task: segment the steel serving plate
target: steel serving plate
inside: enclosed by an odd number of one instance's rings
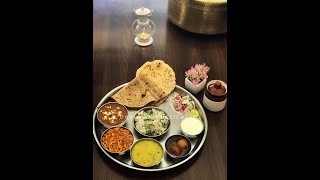
[[[168,131],[164,134],[158,137],[153,138],[159,141],[165,150],[165,143],[168,138],[173,135],[179,134],[180,135],[182,134],[180,126],[181,121],[185,118],[180,114],[174,111],[172,108],[170,99],[174,96],[175,93],[181,93],[183,92],[189,95],[192,100],[194,100],[196,108],[199,112],[201,119],[203,122],[205,127],[203,132],[195,138],[190,138],[191,142],[191,151],[188,156],[179,159],[175,159],[171,157],[165,152],[164,156],[160,164],[151,168],[145,168],[134,164],[130,156],[130,152],[123,155],[119,155],[110,153],[105,150],[100,143],[100,139],[101,135],[106,129],[97,119],[97,113],[100,106],[107,102],[112,101],[111,96],[127,84],[127,83],[113,89],[102,98],[95,109],[93,116],[93,134],[96,142],[105,155],[117,163],[125,167],[136,170],[143,171],[161,171],[173,168],[178,166],[186,162],[194,156],[201,148],[205,141],[208,130],[208,124],[206,115],[204,110],[202,106],[198,100],[193,95],[183,88],[177,85],[173,91],[165,101],[158,107],[168,114],[170,121],[170,126]],[[138,109],[127,108],[128,110],[128,118],[124,126],[132,132],[134,136],[134,143],[139,140],[146,137],[137,132],[134,127],[134,117],[137,112],[142,108]]]

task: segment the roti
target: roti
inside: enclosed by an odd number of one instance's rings
[[[128,107],[137,108],[145,106],[150,103],[155,102],[157,101],[150,91],[148,87],[140,79],[136,77],[120,90],[112,96],[113,99],[119,103],[124,105]]]
[[[152,81],[146,76],[144,74],[140,74],[135,78],[139,78],[139,80],[140,80],[149,88],[150,92],[156,100],[157,101],[164,97],[165,97],[165,93],[164,92],[160,90],[160,86],[159,88],[158,85]]]
[[[159,90],[165,94],[162,98],[169,95],[174,89],[176,85],[176,80],[175,73],[171,67],[162,60],[155,60],[151,62],[147,62],[137,70],[136,75],[136,77],[139,77],[144,76],[149,79],[149,81],[153,82],[152,84],[158,88]]]
[[[143,64],[136,72],[136,77],[120,90],[111,97],[119,103],[132,108],[138,108],[143,107],[147,105],[153,105],[158,106],[165,101],[168,96],[174,89],[176,85],[176,79],[175,74],[172,68],[162,60],[155,60],[149,63],[149,61]]]
[[[157,106],[161,105],[167,98],[169,96],[165,96],[167,97],[162,98],[155,103],[154,105]]]

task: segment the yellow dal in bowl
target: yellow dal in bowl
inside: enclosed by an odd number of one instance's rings
[[[159,164],[160,161],[162,160],[164,152],[162,146],[154,140],[148,139],[142,139],[135,143],[136,144],[132,147],[130,155],[133,162],[141,166],[146,167],[150,167]]]

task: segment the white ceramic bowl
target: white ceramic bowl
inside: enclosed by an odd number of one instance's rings
[[[202,80],[198,85],[194,85],[186,76],[185,81],[185,85],[186,89],[192,93],[193,94],[197,94],[199,92],[205,87],[207,79]]]

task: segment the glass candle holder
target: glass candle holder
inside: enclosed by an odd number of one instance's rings
[[[142,7],[136,10],[135,9],[135,13],[138,17],[132,24],[132,31],[135,36],[136,36],[134,40],[136,44],[137,44],[140,46],[147,46],[153,43],[153,39],[152,37],[156,31],[156,26],[152,20],[148,19],[148,16],[151,16],[151,10],[147,8]]]

